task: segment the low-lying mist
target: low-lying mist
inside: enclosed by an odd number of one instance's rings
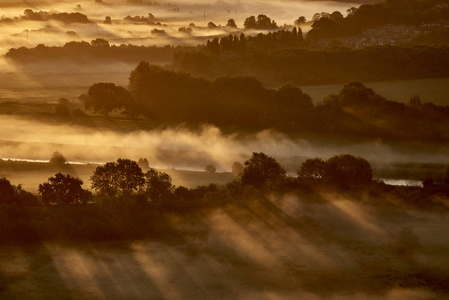
[[[159,5],[143,5],[131,4],[124,1],[107,1],[103,4],[83,0],[75,3],[73,1],[43,2],[33,1],[4,4],[2,8],[2,17],[11,19],[22,16],[25,9],[32,9],[36,11],[66,12],[70,13],[77,12],[86,15],[92,23],[86,24],[32,21],[26,21],[4,22],[0,24],[0,53],[5,53],[10,47],[34,47],[39,44],[43,44],[51,46],[60,46],[72,40],[79,41],[84,40],[89,41],[96,38],[106,38],[115,44],[130,43],[147,46],[156,45],[162,46],[167,44],[176,45],[195,45],[205,42],[208,38],[229,33],[229,28],[225,27],[228,19],[235,19],[237,26],[241,29],[246,18],[252,15],[266,14],[280,25],[291,24],[300,16],[305,16],[309,21],[315,13],[324,11],[328,12],[339,11],[343,13],[354,4],[329,1],[277,1],[273,2],[261,1],[239,1],[235,3],[220,1],[211,4],[207,1],[188,2],[184,1],[170,2],[159,2]],[[155,17],[154,21],[163,25],[138,25],[122,21],[127,16],[148,16],[149,12]],[[193,22],[196,26],[190,36],[179,32],[178,28],[187,26]],[[150,34],[153,28],[165,30],[165,34]],[[207,30],[208,21],[220,26],[213,30]],[[106,16],[112,17],[112,24],[102,24]]]
[[[380,142],[343,143],[339,141],[328,141],[321,139],[310,139],[292,138],[275,131],[267,130],[252,134],[223,134],[217,127],[205,125],[199,130],[189,130],[183,127],[148,130],[127,130],[120,126],[120,119],[105,119],[111,129],[97,128],[93,125],[89,127],[72,124],[49,124],[22,117],[3,115],[0,120],[1,136],[1,157],[43,160],[48,160],[54,151],[60,151],[68,161],[81,162],[102,162],[113,161],[121,157],[136,160],[142,157],[147,158],[153,167],[172,168],[203,169],[206,164],[214,164],[219,171],[229,171],[234,160],[242,162],[250,157],[253,152],[263,152],[279,159],[291,173],[295,171],[306,157],[318,157],[327,158],[335,154],[348,153],[377,162],[414,162],[445,163],[449,161],[447,147],[442,146],[438,149],[430,147],[414,151],[406,147],[402,149]],[[140,122],[130,120],[126,122]]]

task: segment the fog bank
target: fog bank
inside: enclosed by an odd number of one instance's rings
[[[294,171],[305,158],[318,156],[325,159],[337,154],[347,153],[363,157],[370,161],[379,162],[408,162],[445,163],[449,161],[448,146],[413,148],[392,146],[379,141],[355,143],[347,143],[314,139],[291,138],[275,131],[267,130],[252,134],[223,134],[217,127],[206,125],[196,132],[183,127],[148,130],[127,130],[121,127],[119,121],[112,118],[103,120],[110,123],[109,127],[117,130],[81,126],[74,124],[48,124],[29,119],[6,115],[0,119],[1,136],[0,157],[42,160],[48,160],[55,151],[61,152],[69,161],[80,162],[102,162],[113,161],[121,157],[136,160],[142,157],[147,158],[153,167],[172,168],[203,169],[206,164],[214,164],[219,171],[229,171],[234,160],[242,162],[250,157],[253,152],[263,152],[279,159],[289,171]]]

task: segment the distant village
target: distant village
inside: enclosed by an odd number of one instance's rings
[[[434,31],[449,29],[449,24],[432,23],[413,26],[399,25],[389,25],[365,30],[362,34],[354,36],[345,37],[328,39],[322,39],[316,43],[319,46],[331,46],[355,48],[360,48],[372,46],[395,45],[401,45],[406,44],[419,35]]]

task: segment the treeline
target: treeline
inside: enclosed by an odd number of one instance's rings
[[[7,179],[0,179],[0,243],[17,242],[30,242],[46,240],[108,240],[158,237],[165,238],[176,237],[180,233],[178,226],[172,222],[174,218],[188,215],[195,218],[208,210],[236,207],[240,210],[251,210],[258,206],[264,206],[267,210],[276,214],[279,210],[268,199],[267,195],[295,195],[297,200],[324,204],[327,200],[322,197],[321,192],[334,192],[353,200],[383,207],[405,207],[428,210],[447,211],[447,207],[433,197],[435,193],[433,189],[395,188],[373,180],[371,166],[365,159],[347,154],[336,155],[325,161],[319,158],[307,159],[297,170],[298,177],[287,176],[283,167],[273,158],[262,153],[253,153],[251,158],[245,162],[235,180],[223,186],[213,184],[191,188],[173,185],[168,174],[150,169],[145,174],[136,162],[126,159],[121,159],[98,166],[91,177],[93,193],[82,188],[82,181],[69,175],[58,173],[39,186],[40,199],[33,195],[35,202],[17,203],[18,193],[25,193],[12,186]],[[447,183],[437,190],[437,195],[447,195]]]
[[[242,164],[234,161],[233,168],[233,173],[237,178],[223,187],[215,184],[193,188],[173,185],[171,177],[167,174],[149,167],[147,163],[142,164],[143,158],[138,162],[127,159],[119,159],[115,162],[108,162],[97,167],[90,178],[91,186],[94,193],[82,187],[83,181],[68,174],[57,173],[39,186],[38,191],[39,197],[25,191],[20,186],[14,186],[5,178],[0,178],[0,205],[22,207],[99,204],[103,204],[113,199],[127,199],[143,205],[147,203],[164,203],[182,208],[186,201],[192,204],[194,200],[199,203],[206,198],[218,205],[239,201],[248,190],[263,192],[282,192],[306,186],[325,186],[343,190],[347,190],[359,186],[366,186],[374,183],[372,168],[368,161],[363,158],[347,154],[336,155],[325,161],[318,157],[305,160],[297,169],[297,177],[288,176],[285,170],[275,158],[269,156],[262,152],[258,153],[254,152],[250,158]],[[446,177],[444,184],[449,183],[449,172]],[[212,195],[206,196],[207,192]],[[145,173],[142,168],[147,169]]]
[[[79,62],[102,61],[106,62],[117,61],[136,63],[143,60],[158,64],[173,64],[173,70],[190,73],[196,76],[211,78],[222,76],[248,75],[254,76],[267,85],[276,85],[290,83],[306,85],[344,83],[351,81],[371,81],[405,79],[449,77],[449,47],[445,45],[439,46],[378,46],[359,49],[338,48],[318,49],[304,48],[305,42],[299,29],[289,31],[285,30],[253,36],[231,35],[211,40],[203,47],[198,48],[182,47],[148,47],[123,44],[119,46],[111,45],[105,39],[97,39],[90,42],[70,42],[61,47],[48,47],[41,44],[34,48],[12,48],[6,53],[5,57],[19,63],[47,62],[51,60]],[[424,39],[443,44],[447,37],[445,31],[419,36],[410,43],[417,44]]]
[[[231,52],[243,54],[249,51],[262,50],[270,50],[286,48],[300,48],[305,46],[305,41],[301,29],[294,26],[291,31],[287,30],[282,30],[265,33],[260,33],[254,36],[246,36],[242,33],[238,36],[233,34],[219,38],[215,38],[212,40],[208,40],[204,50],[208,53],[215,56],[229,52]]]
[[[254,49],[250,51],[242,51],[241,37],[228,38],[211,43],[202,51],[184,51],[180,49],[174,55],[174,69],[184,72],[188,72],[198,76],[209,77],[243,74],[254,76],[266,84],[270,85],[288,82],[303,85],[342,83],[350,81],[369,81],[422,78],[449,77],[449,46],[415,46],[411,47],[393,46],[380,46],[357,49],[340,48],[322,49],[314,49],[279,47],[272,50]],[[253,41],[259,38],[247,38]],[[272,46],[277,42],[270,42]],[[226,42],[230,40],[234,43]]]
[[[312,29],[307,33],[307,38],[314,41],[324,38],[329,39],[360,34],[363,30],[388,25],[418,25],[424,23],[432,23],[441,21],[446,22],[449,18],[449,7],[446,0],[388,0],[375,4],[364,4],[357,8],[353,7],[347,11],[348,15],[345,18],[340,12],[328,13],[318,13],[314,15],[314,21],[312,25]]]
[[[11,48],[5,55],[5,57],[19,63],[47,62],[56,60],[76,62],[83,62],[100,61],[109,62],[120,61],[134,63],[144,60],[160,64],[168,64],[172,62],[174,47],[169,46],[163,47],[150,46],[152,47],[121,44],[118,46],[109,44],[108,40],[97,38],[89,43],[84,41],[80,42],[71,41],[60,47],[55,46],[49,47],[41,44],[33,48],[27,48],[23,47],[17,48]]]
[[[19,17],[15,17],[14,19],[8,18],[2,18],[0,21],[2,23],[10,23],[16,21],[58,21],[66,23],[92,23],[87,16],[78,12],[72,13],[63,12],[63,13],[54,12],[38,11],[34,11],[31,9],[26,9],[23,14],[23,15]]]
[[[433,142],[447,142],[449,138],[449,107],[422,102],[418,96],[411,97],[408,103],[400,103],[387,100],[359,82],[352,82],[343,86],[339,93],[328,96],[321,104],[314,105],[310,97],[299,88],[293,85],[285,85],[277,89],[267,89],[255,77],[224,77],[213,80],[192,77],[191,75],[169,71],[157,66],[152,66],[142,61],[131,73],[128,89],[109,83],[99,83],[92,85],[87,94],[85,107],[99,113],[107,114],[115,109],[119,109],[131,117],[143,115],[157,124],[176,126],[180,124],[197,127],[205,123],[213,124],[228,132],[257,131],[268,129],[273,129],[293,135],[308,134],[337,137],[341,136],[366,139],[380,138],[388,140],[415,140]]]

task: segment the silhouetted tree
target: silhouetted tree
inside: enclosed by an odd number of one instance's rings
[[[14,187],[15,189],[15,202],[17,206],[22,207],[26,207],[39,206],[40,204],[37,197],[32,193],[27,191],[22,188],[22,185],[18,184],[20,185]]]
[[[251,16],[247,18],[246,18],[244,22],[244,28],[249,29],[253,29],[257,27],[256,19],[255,16]]]
[[[237,28],[237,26],[234,19],[229,19],[227,22],[226,27],[235,28]]]
[[[299,178],[307,180],[318,180],[323,178],[326,170],[326,164],[321,158],[317,157],[316,158],[306,159],[301,165],[298,171],[297,172]]]
[[[48,18],[48,13],[40,11],[41,12],[35,12],[31,9],[26,9],[23,14],[22,19],[34,21],[43,21],[47,16]]]
[[[215,173],[216,171],[216,167],[214,165],[210,164],[205,167],[205,172],[210,173]]]
[[[159,29],[155,28],[151,30],[151,34],[160,35],[166,35],[166,31],[162,29]]]
[[[270,19],[269,17],[263,14],[259,14],[256,21],[257,27],[259,29],[276,29],[277,27],[277,25],[275,21]]]
[[[340,13],[342,12],[337,11],[333,11],[335,12],[331,13],[329,17],[335,22],[342,22],[344,18],[344,16]]]
[[[297,109],[307,111],[313,110],[314,106],[311,97],[307,94],[306,94],[299,88],[293,85],[289,84],[281,87],[276,91],[275,96],[279,104],[284,105],[290,109]]]
[[[131,113],[134,108],[134,104],[131,96],[129,92],[124,88],[120,86],[117,86],[113,83],[96,83],[91,86],[88,91],[87,96],[88,96],[85,103],[85,109],[91,110],[95,113],[104,113],[107,118],[109,113],[116,109],[121,109],[127,113]]]
[[[384,99],[378,95],[371,89],[366,87],[363,83],[359,82],[351,82],[344,85],[340,91],[338,95],[339,99],[342,104],[349,104],[366,103],[373,102]]]
[[[356,157],[352,155],[348,154],[340,154],[332,157],[326,161],[326,166],[324,174],[324,178],[328,183],[337,185],[343,187],[348,187],[352,185],[368,184],[372,182],[373,175],[372,171],[371,166],[367,160],[361,157]]]
[[[110,46],[109,41],[101,38],[98,38],[91,41],[91,46],[101,48],[109,48]]]
[[[5,178],[0,178],[0,205],[2,204],[6,204],[10,205],[14,203],[15,199],[15,190],[13,185],[11,185],[10,181]]]
[[[11,184],[10,181],[5,178],[0,178],[0,206],[3,204],[10,205],[14,204],[21,207],[34,206],[40,205],[36,196],[29,192],[24,190],[20,184],[17,186]]]
[[[142,170],[148,170],[150,168],[148,160],[145,158],[139,158],[139,159],[137,163]]]
[[[257,188],[275,188],[282,184],[286,177],[286,172],[284,169],[274,158],[270,157],[263,153],[256,153],[254,152],[251,158],[244,163],[245,166],[240,176],[242,183],[246,185],[251,185]]]
[[[50,160],[50,163],[55,164],[63,164],[67,163],[67,162],[66,158],[60,153],[61,152],[55,151],[52,156]]]
[[[192,193],[187,187],[183,186],[177,186],[174,190],[174,195],[175,199],[182,201],[187,201],[192,200],[193,196],[192,197]]]
[[[192,28],[188,27],[182,27],[178,28],[178,31],[186,34],[192,34],[193,30]]]
[[[304,16],[300,16],[299,18],[294,21],[294,24],[297,26],[304,24],[306,22],[306,18]]]
[[[263,14],[259,14],[261,15],[258,15],[257,19],[253,16],[251,16],[245,19],[244,23],[244,27],[247,29],[257,29],[264,30],[277,29],[277,25],[275,21],[270,19],[270,18]]]
[[[81,186],[84,183],[79,178],[75,178],[70,175],[65,175],[58,173],[54,176],[49,178],[47,182],[39,185],[38,191],[42,196],[42,200],[45,205],[53,204],[71,204],[86,203],[86,199],[84,197],[85,193]]]
[[[138,166],[137,162],[127,159],[118,159],[117,162],[109,162],[102,166],[98,166],[91,177],[90,176],[92,189],[96,190],[100,194],[114,197],[119,196],[125,196],[137,191],[142,188],[145,182],[141,168]]]
[[[151,201],[160,201],[167,198],[172,192],[173,188],[172,181],[171,177],[167,174],[163,172],[159,172],[151,168],[149,171],[145,173],[145,192]]]
[[[208,22],[207,26],[209,29],[213,29],[217,27],[217,25],[212,22]]]

